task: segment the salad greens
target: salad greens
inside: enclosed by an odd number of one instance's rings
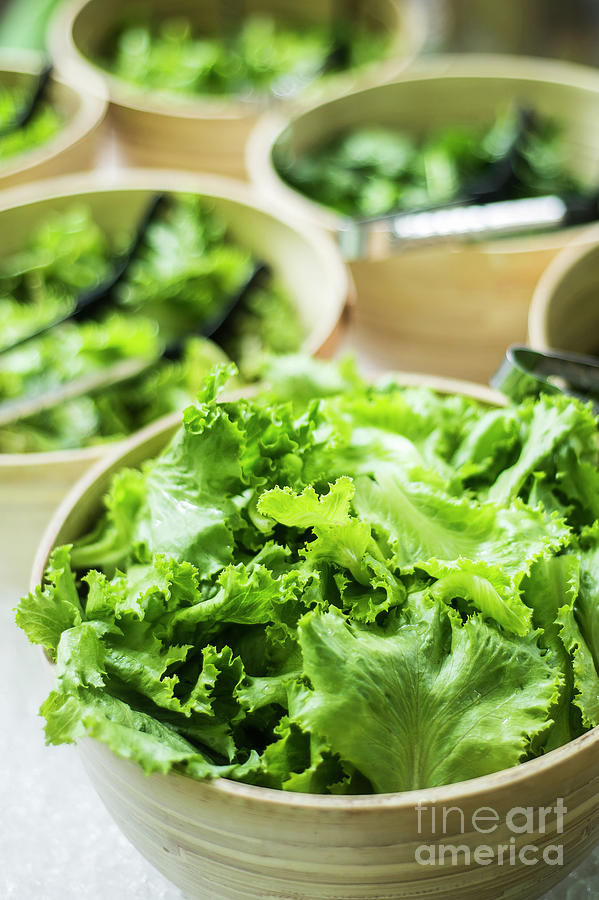
[[[433,130],[426,136],[417,137],[409,133],[381,126],[370,125],[337,135],[332,140],[298,155],[291,153],[283,142],[274,152],[274,162],[281,176],[292,186],[314,200],[347,216],[372,217],[394,212],[446,204],[468,192],[468,186],[480,179],[506,154],[517,138],[522,127],[520,111],[513,105],[498,114],[490,126],[458,126]],[[533,122],[523,133],[513,165],[513,174],[501,199],[573,192],[581,188],[569,172],[565,161],[559,126],[552,120],[536,115]]]
[[[61,115],[49,102],[41,101],[36,107],[35,113],[27,124],[3,136],[0,133],[0,164],[20,154],[38,147],[47,142],[59,132],[63,124]],[[12,123],[27,100],[28,88],[0,85],[0,132]]]
[[[142,21],[123,25],[109,37],[108,46],[101,60],[102,65],[115,75],[147,90],[182,94],[245,95],[268,92],[284,96],[294,93],[318,77],[326,64],[327,72],[357,67],[382,57],[387,49],[388,37],[383,33],[346,22],[335,22],[335,36],[330,25],[283,24],[266,15],[251,15],[238,27],[234,21],[229,32],[216,36],[195,33],[190,22],[184,18],[168,18],[155,25]],[[343,39],[344,52],[335,63],[329,55],[339,37]]]
[[[226,224],[205,200],[192,194],[174,197],[163,216],[152,224],[124,282],[114,292],[113,303],[96,318],[66,323],[0,357],[0,401],[36,394],[130,356],[152,359],[166,343],[188,334],[181,360],[161,360],[152,370],[130,381],[72,400],[0,430],[0,452],[30,452],[79,447],[126,435],[166,413],[183,408],[196,394],[206,373],[229,356],[237,362],[244,380],[258,377],[265,353],[287,353],[297,350],[303,339],[297,313],[288,295],[274,278],[255,286],[244,305],[237,309],[220,337],[223,347],[197,336],[203,322],[210,321],[246,281],[256,264],[250,252],[231,239]],[[0,349],[71,310],[80,291],[102,282],[110,273],[114,254],[124,249],[129,239],[127,235],[117,236],[113,246],[86,208],[77,204],[41,223],[28,246],[0,263]]]
[[[183,424],[163,453],[137,470],[124,469],[115,474],[95,529],[72,546],[55,548],[42,585],[20,602],[16,622],[56,661],[56,685],[42,707],[48,743],[73,742],[89,734],[148,772],[178,770],[198,779],[219,776],[284,790],[323,793],[392,792],[448,784],[499,770],[554,749],[599,723],[599,480],[597,423],[589,407],[559,394],[526,400],[516,407],[487,408],[470,399],[397,386],[391,379],[373,387],[363,383],[349,362],[336,366],[286,357],[272,363],[270,392],[234,402],[216,402],[230,369],[220,369],[207,380],[196,405],[185,409]]]

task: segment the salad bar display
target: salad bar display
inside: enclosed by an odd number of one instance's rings
[[[11,637],[0,627],[0,658],[6,666],[7,772],[36,786],[34,767],[19,763],[25,697],[43,696],[28,651],[51,676],[40,711],[47,744],[75,744],[101,800],[134,846],[186,896],[200,900],[406,900],[433,895],[440,900],[534,900],[556,886],[599,843],[599,366],[597,337],[596,266],[599,218],[599,74],[552,60],[430,54],[403,71],[422,45],[432,6],[401,0],[293,4],[178,0],[39,0],[25,45],[56,5],[43,52],[0,64],[0,573]],[[122,859],[115,884],[60,866],[60,880],[96,900],[131,894]],[[0,876],[0,896],[58,895],[16,856]],[[8,28],[17,44],[22,0],[12,0]],[[582,247],[564,250],[533,289],[552,257],[577,235]],[[495,828],[478,829],[481,809],[495,816]],[[5,192],[12,176],[27,183]]]
[[[311,97],[333,96],[362,84],[394,77],[406,66],[425,39],[425,9],[410,0],[379,0],[326,4],[316,2],[279,4],[276,0],[258,0],[245,4],[222,3],[218,0],[147,0],[142,4],[117,0],[76,0],[60,7],[48,36],[53,57],[64,73],[86,85],[99,78],[110,96],[112,119],[118,133],[121,152],[129,164],[207,171],[247,179],[244,151],[249,134],[266,108],[287,106]]]
[[[599,134],[592,125],[597,108],[597,82],[582,68],[554,61],[478,55],[426,57],[401,78],[286,112],[271,111],[255,128],[248,146],[248,168],[254,180],[273,201],[293,211],[298,218],[335,233],[349,263],[357,291],[357,319],[371,365],[487,382],[499,366],[509,343],[526,341],[528,312],[535,285],[554,256],[571,240],[592,241],[583,228],[599,216],[597,169]]]

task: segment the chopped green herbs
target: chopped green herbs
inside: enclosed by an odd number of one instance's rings
[[[49,743],[71,742],[90,734],[149,772],[177,770],[198,778],[219,776],[290,791],[345,793],[401,791],[451,783],[497,771],[561,745],[599,723],[599,647],[594,618],[599,615],[599,480],[597,423],[589,408],[558,394],[496,410],[460,396],[440,397],[426,389],[365,385],[352,369],[281,357],[269,375],[275,390],[251,400],[217,403],[222,373],[208,380],[196,405],[185,410],[183,425],[165,451],[138,470],[122,469],[114,478],[95,529],[74,545],[53,551],[43,585],[21,601],[16,620],[32,641],[43,645],[56,662],[56,685],[42,708]]]

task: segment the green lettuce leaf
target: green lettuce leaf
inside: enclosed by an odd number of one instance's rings
[[[390,633],[370,631],[359,625],[351,625],[336,613],[310,614],[298,626],[305,671],[313,688],[299,689],[290,706],[291,717],[304,728],[322,736],[333,750],[363,773],[379,792],[417,789],[465,780],[516,764],[525,754],[532,738],[549,727],[549,710],[556,699],[559,680],[555,670],[544,660],[533,638],[508,640],[475,616],[463,625],[437,604],[420,623],[405,624]]]
[[[424,389],[401,389],[389,377],[376,386],[365,384],[346,362],[339,370],[310,361],[303,379],[297,358],[277,364],[284,373],[279,400],[275,381],[258,397],[219,402],[230,368],[217,367],[184,414],[182,426],[158,458],[114,475],[96,525],[73,546],[54,550],[42,585],[21,601],[16,623],[55,660],[55,685],[42,710],[50,743],[93,737],[149,772],[180,771],[197,778],[227,777],[279,790],[341,794],[422,789],[487,774],[551,751],[599,723],[599,521],[595,520],[597,457],[597,427],[591,411],[576,401],[551,396],[492,411],[465,397],[443,397]]]

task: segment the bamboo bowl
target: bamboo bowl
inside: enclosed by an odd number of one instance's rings
[[[168,166],[245,178],[244,145],[264,106],[264,102],[243,102],[235,98],[160,96],[139,88],[111,75],[93,62],[115,24],[122,19],[125,4],[120,0],[72,0],[58,12],[51,27],[49,43],[53,57],[68,81],[87,85],[91,76],[99,74],[107,87],[110,98],[110,116],[127,162],[134,165]],[[314,98],[328,96],[379,80],[395,77],[421,47],[426,33],[426,20],[422,7],[411,0],[365,0],[360,5],[360,18],[389,33],[391,42],[387,58],[357,70],[329,78],[306,93]],[[194,0],[146,0],[145,7],[153,18],[182,15],[188,18],[202,31],[219,33],[219,0],[199,3]],[[328,21],[334,0],[324,3],[313,0],[290,4],[279,0],[248,0],[244,6],[246,13],[263,12],[307,22]]]
[[[110,813],[135,847],[190,898],[219,900],[413,900],[427,896],[440,900],[472,900],[500,896],[506,900],[532,900],[556,883],[581,861],[599,835],[599,729],[537,760],[485,777],[444,787],[406,793],[348,797],[293,794],[245,785],[222,779],[200,782],[178,774],[146,776],[136,764],[118,757],[92,738],[84,740],[79,747],[90,778]],[[76,539],[95,522],[111,476],[123,466],[136,466],[160,452],[180,423],[179,415],[145,430],[88,472],[63,502],[42,539],[33,567],[31,586],[39,585],[50,550],[56,545]],[[564,865],[454,865],[442,867],[418,864],[414,858],[418,847],[439,842],[473,848],[482,844],[514,844],[516,855],[525,844],[537,845],[541,851],[553,844],[563,844]],[[506,814],[516,807],[554,807],[560,796],[567,809],[560,834],[556,816],[549,812],[545,833],[514,834],[506,824]],[[426,384],[442,391],[465,393],[491,405],[505,403],[503,396],[481,386],[424,376],[400,375],[401,382]],[[491,836],[479,833],[471,826],[473,814],[484,807],[493,809],[501,819],[498,830]],[[457,807],[464,815],[465,829],[455,812],[447,816],[444,836],[432,824],[430,810],[434,807],[441,822],[442,810]],[[420,803],[428,809],[419,826],[416,807]]]
[[[551,348],[588,354],[599,355],[599,228],[593,226],[585,231],[582,241],[575,242],[556,256],[541,278],[534,293],[529,316],[529,337],[531,345],[537,349],[546,350]]]
[[[556,253],[577,234],[577,229],[564,229],[545,235],[401,250],[396,255],[350,264],[357,290],[356,319],[379,366],[429,372],[486,382],[501,363],[507,344],[525,339],[529,303],[538,278]],[[512,100],[525,102],[563,124],[565,153],[573,172],[590,185],[596,185],[599,150],[599,76],[588,68],[546,60],[499,56],[449,56],[415,64],[399,81],[366,89],[308,109],[294,118],[272,113],[261,119],[248,144],[248,170],[259,190],[300,219],[320,225],[334,234],[343,226],[342,216],[312,201],[285,183],[274,167],[272,154],[282,149],[300,153],[356,126],[379,124],[419,134],[451,124],[477,124],[492,120],[498,106]],[[382,330],[387,336],[381,342],[376,337]]]
[[[77,84],[68,84],[55,74],[51,79],[48,96],[51,103],[63,117],[63,125],[56,135],[43,144],[0,163],[0,189],[42,178],[90,169],[94,165],[100,128],[106,113],[107,107],[102,84],[94,78],[95,86],[93,92],[82,91]],[[15,86],[31,82],[41,68],[44,61],[42,55],[33,51],[3,49],[0,55],[0,81],[7,86]]]
[[[75,176],[38,183],[33,189],[20,188],[5,192],[0,201],[0,234],[4,253],[9,253],[20,247],[37,223],[52,211],[63,209],[75,200],[81,200],[91,206],[95,218],[109,234],[136,222],[147,202],[148,195],[158,190],[195,192],[209,197],[220,214],[230,223],[231,231],[251,250],[271,265],[297,304],[306,335],[303,350],[309,354],[329,355],[332,351],[343,327],[342,316],[351,288],[346,270],[332,242],[326,235],[315,233],[268,212],[247,186],[217,178],[165,171],[126,170],[113,177],[102,175]],[[114,442],[83,449],[44,453],[0,454],[0,574],[17,594],[25,587],[31,558],[42,532],[58,502],[65,492],[90,465],[114,446]]]

